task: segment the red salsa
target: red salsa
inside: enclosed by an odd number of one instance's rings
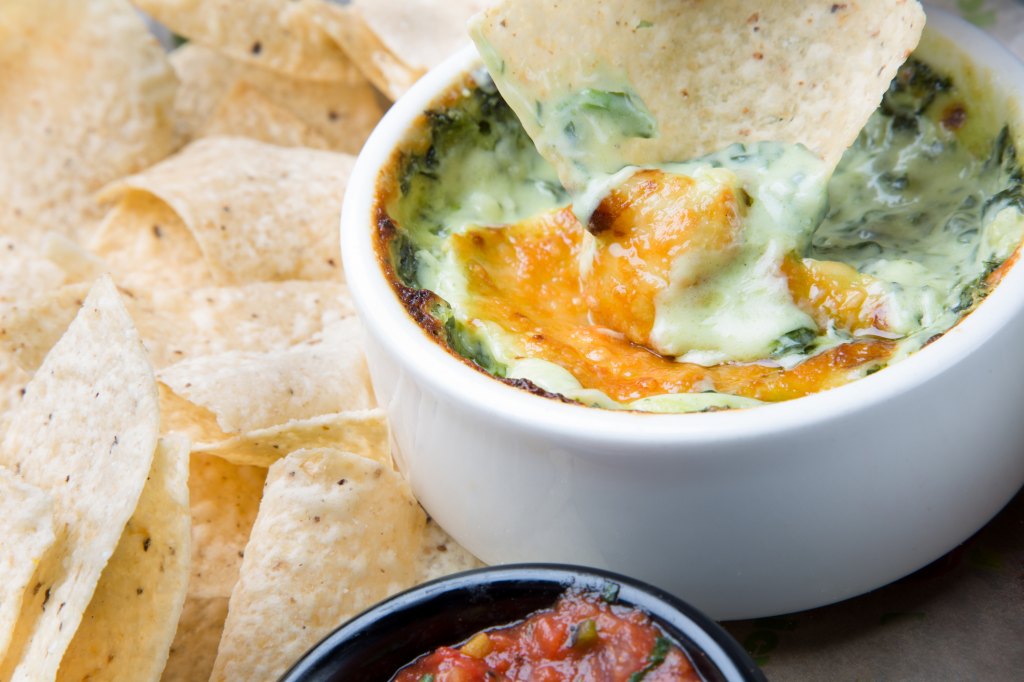
[[[500,682],[527,679],[532,682],[681,682],[700,682],[700,678],[683,651],[641,610],[611,603],[599,594],[569,591],[550,609],[536,612],[516,623],[483,631],[456,647],[442,647],[420,658],[398,672],[391,682]]]

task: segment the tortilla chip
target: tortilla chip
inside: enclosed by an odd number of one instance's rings
[[[286,144],[278,132],[269,140],[265,134],[255,135],[251,124],[240,118],[243,97],[259,109],[253,118],[263,118],[268,123],[296,128],[296,120],[301,121],[310,146],[354,154],[358,152],[383,113],[384,108],[376,91],[356,69],[342,81],[324,83],[297,79],[233,60],[214,50],[195,44],[187,44],[172,52],[171,61],[181,81],[175,107],[180,126],[190,138],[217,133],[252,137],[277,144]]]
[[[176,33],[200,44],[216,48],[234,58],[298,78],[329,81],[343,80],[350,74],[352,67],[347,57],[315,22],[312,9],[320,0],[249,0],[242,2],[227,0],[134,0],[139,7]]]
[[[160,290],[146,295],[138,293],[127,302],[155,367],[164,367],[188,358],[231,351],[262,352],[285,348],[312,339],[336,321],[355,314],[347,288],[342,283],[289,281],[280,283],[258,283],[234,287],[212,287],[193,290],[182,289]]]
[[[163,383],[158,383],[159,391],[162,434],[178,433],[184,435],[192,442],[206,442],[226,439],[232,437],[219,429],[216,418],[210,411],[198,406],[179,396]]]
[[[78,243],[63,235],[51,232],[43,235],[40,248],[42,255],[58,266],[64,271],[66,283],[91,282],[107,271],[107,265],[92,252],[82,247]]]
[[[296,451],[270,468],[263,500],[242,565],[241,576],[231,596],[228,615],[211,680],[275,680],[304,652],[335,627],[372,604],[416,583],[416,558],[426,520],[403,478],[387,466],[352,454],[326,449]]]
[[[209,679],[228,608],[228,598],[236,582],[252,526],[255,521],[267,472],[265,468],[236,466],[218,457],[199,454],[191,454],[189,486],[192,523],[192,564],[186,601],[162,679],[168,682],[189,682]]]
[[[0,349],[8,353],[19,366],[29,372],[34,372],[44,360],[46,355],[67,329],[81,307],[88,293],[90,285],[83,283],[64,286],[47,295],[34,296],[22,303],[0,303]]]
[[[165,669],[161,678],[162,682],[192,682],[208,680],[212,671],[228,608],[228,597],[202,598],[194,598],[190,596],[186,601]]]
[[[240,136],[275,145],[327,149],[331,148],[327,140],[299,118],[286,109],[277,105],[259,92],[256,88],[244,82],[239,82],[227,93],[198,136]]]
[[[216,284],[203,258],[199,245],[173,209],[154,195],[141,191],[128,191],[104,219],[91,241],[91,247],[97,255],[103,258],[119,285],[133,291],[142,292],[171,287],[200,287]]]
[[[38,565],[55,540],[53,520],[53,502],[51,496],[43,490],[22,481],[18,476],[0,466],[0,516],[4,521],[4,531],[0,538],[0,660],[7,649],[22,605],[24,596]]]
[[[18,364],[13,354],[5,349],[0,349],[0,433],[5,432],[7,422],[20,404],[26,387],[31,378],[31,373],[27,371]]]
[[[379,409],[373,409],[317,416],[309,419],[293,420],[277,426],[249,432],[218,442],[193,444],[193,452],[216,455],[236,464],[268,467],[290,452],[306,448],[333,448],[343,450],[392,467],[389,443],[390,433],[385,413]]]
[[[38,235],[30,241],[0,235],[0,301],[24,300],[28,296],[50,292],[63,285],[93,280],[106,271],[105,263],[94,254],[84,249],[63,235],[47,232]]]
[[[58,680],[105,680],[159,680],[165,664],[185,598],[189,579],[190,537],[188,475],[189,458],[188,441],[180,436],[160,440],[153,459],[153,466],[134,513],[128,522],[115,551],[103,572],[91,602],[59,668]]]
[[[486,565],[467,551],[462,546],[449,536],[447,532],[432,519],[428,519],[422,540],[420,555],[417,560],[418,574],[418,582],[424,582],[455,573],[482,567]]]
[[[163,51],[150,34],[135,10],[124,0],[6,0],[0,4],[0,73],[4,74],[0,94],[0,222],[7,232],[25,237],[49,230],[72,236],[87,233],[102,214],[92,195],[108,182],[148,166],[170,153],[176,145],[172,117],[176,80]]]
[[[0,679],[52,679],[91,599],[102,570],[115,548],[126,524],[135,509],[153,459],[159,424],[156,381],[135,329],[110,279],[98,280],[75,319],[34,376],[0,446],[0,463],[19,473],[28,483],[48,491],[53,498],[54,525],[58,532],[55,546],[38,568],[34,580],[39,586],[23,605],[8,655],[0,669]]]
[[[365,409],[375,406],[362,349],[362,328],[357,318],[352,317],[333,325],[327,338],[281,350],[259,353],[231,352],[189,359],[161,370],[157,377],[181,397],[216,414],[219,428],[225,432],[238,433],[263,429],[297,419],[305,419],[329,413]]]
[[[235,465],[219,457],[195,453],[191,457],[189,486],[191,497],[192,534],[193,551],[189,595],[198,598],[229,597],[236,582],[244,553],[259,506],[267,473],[266,468]]]
[[[450,0],[442,3],[431,0],[352,0],[341,5],[324,3],[320,7],[319,17],[324,27],[340,44],[373,84],[392,99],[396,99],[428,70],[469,42],[466,21],[489,4],[489,0]]]
[[[0,237],[0,350],[6,351],[21,368],[34,371],[77,313],[92,281],[103,272],[103,264],[97,258],[61,235],[48,233],[39,236],[35,247],[21,240]]]
[[[10,353],[17,364],[25,370],[34,371],[77,313],[92,283],[104,270],[103,262],[62,235],[48,233],[39,235],[34,245],[17,239],[0,237],[0,349]]]
[[[215,281],[226,284],[295,279],[314,280],[342,280],[339,239],[339,226],[342,197],[354,159],[345,154],[295,148],[284,148],[242,138],[208,138],[194,142],[178,154],[140,174],[118,181],[103,191],[104,200],[117,199],[132,190],[148,191],[173,207],[197,241]]]
[[[72,281],[76,281],[61,264],[48,257],[42,246],[35,246],[23,240],[0,235],[0,301],[14,301],[23,300],[28,296],[50,292]],[[46,236],[40,235],[40,241],[46,240]]]
[[[158,367],[172,364],[183,359],[227,352],[265,352],[283,349],[312,340],[354,314],[347,288],[339,283],[295,281],[278,284],[264,283],[236,287],[163,290],[125,300],[137,323],[153,364]],[[87,285],[75,284],[62,287],[51,294],[34,297],[24,303],[0,303],[0,409],[20,402],[20,390],[43,358],[74,318],[87,292]],[[193,412],[199,408],[185,401],[189,415],[177,414],[180,419],[164,429],[181,431],[197,441],[215,440],[225,436],[211,415],[212,430]],[[174,407],[163,406],[163,419],[175,419]],[[198,429],[182,426],[199,423]]]
[[[201,132],[224,98],[239,81],[238,72],[246,67],[279,78],[284,78],[291,82],[305,83],[310,81],[300,81],[229,58],[216,50],[191,41],[182,45],[170,53],[170,61],[180,82],[175,101],[175,117],[177,127],[186,139],[190,140],[201,136]]]
[[[744,0],[663,2],[648,0],[597,7],[585,0],[552,3],[535,0],[503,0],[474,19],[470,30],[498,87],[545,158],[554,163],[567,187],[579,189],[589,172],[614,172],[625,166],[688,160],[738,142],[773,140],[803,144],[834,166],[874,111],[897,70],[918,41],[925,21],[920,5],[915,0],[865,0],[856,4],[786,0],[753,6]],[[572,121],[591,121],[620,142],[612,154],[606,145],[544,143],[542,130],[546,125],[554,138]],[[639,118],[652,126],[623,127],[623,121]]]

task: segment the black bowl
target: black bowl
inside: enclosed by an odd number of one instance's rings
[[[689,605],[664,591],[618,574],[590,568],[548,564],[523,564],[490,567],[452,575],[417,587],[386,600],[344,624],[311,649],[281,678],[282,682],[387,682],[399,669],[440,646],[458,644],[481,630],[515,622],[538,610],[550,607],[570,587],[602,593],[610,582],[618,586],[618,603],[644,610],[688,655],[705,682],[765,682],[765,677],[741,646],[718,624]]]

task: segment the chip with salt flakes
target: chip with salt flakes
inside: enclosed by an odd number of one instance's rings
[[[276,146],[242,138],[207,138],[194,142],[174,156],[141,173],[123,179],[105,188],[101,195],[104,200],[116,200],[132,190],[150,192],[173,208],[193,235],[216,282],[226,284],[295,279],[310,280],[342,280],[338,229],[342,197],[354,159],[347,154]]]
[[[487,5],[488,0],[450,0],[443,2],[428,0],[351,0],[343,3],[320,3],[317,15],[325,29],[332,35],[375,85],[392,99],[396,99],[429,69],[469,42],[465,26],[468,19]]]
[[[139,7],[176,33],[200,44],[214,47],[235,58],[302,79],[333,81],[348,78],[353,68],[343,51],[336,45],[316,22],[312,11],[319,0],[249,0],[242,2],[227,0],[134,0]]]
[[[23,600],[36,568],[55,541],[52,498],[46,491],[28,484],[4,467],[0,467],[0,517],[3,521],[3,532],[0,536],[0,658],[1,660],[13,633]]]
[[[192,564],[188,595],[199,598],[229,597],[238,577],[238,573],[252,526],[255,521],[267,474],[267,468],[236,465],[216,456],[193,453],[191,457],[189,486],[192,523]]]
[[[156,450],[159,417],[156,381],[134,326],[110,279],[102,277],[92,288],[82,308],[30,382],[0,444],[0,464],[16,471],[30,484],[46,490],[52,496],[56,543],[38,567],[32,582],[39,587],[26,597],[7,655],[0,667],[0,678],[19,680],[52,679],[93,595],[100,576],[138,502]]]
[[[155,681],[160,679],[186,595],[190,567],[189,472],[188,441],[180,436],[160,440],[153,459],[152,468],[135,510],[105,568],[80,625],[60,665],[57,680],[116,681],[120,680]]]
[[[0,73],[4,74],[0,95],[0,222],[6,232],[28,238],[46,230],[81,236],[89,233],[102,214],[92,194],[112,180],[145,167],[169,154],[177,144],[172,119],[176,80],[166,56],[137,13],[126,0],[6,0],[0,4]]]
[[[216,455],[237,464],[268,467],[290,452],[304,448],[334,448],[348,451],[392,467],[389,445],[390,431],[385,413],[380,408],[322,415],[307,419],[293,420],[277,426],[243,433],[217,442],[198,442],[193,445],[193,452]]]
[[[324,337],[285,349],[259,353],[234,351],[189,359],[163,369],[158,374],[159,380],[187,400],[212,412],[223,432],[238,433],[267,428],[292,420],[310,418],[324,414],[371,408],[375,405],[362,349],[362,328],[354,316],[331,326]]]
[[[232,594],[212,680],[276,679],[306,650],[336,626],[377,601],[416,583],[419,576],[417,557],[427,521],[403,478],[388,466],[353,454],[327,449],[296,451],[270,468],[264,496],[242,564],[240,578]]]
[[[302,122],[318,144],[307,145],[322,148],[355,154],[359,150],[383,113],[381,98],[361,73],[354,69],[344,81],[320,82],[297,79],[235,60],[213,49],[191,43],[180,47],[171,54],[171,62],[181,82],[175,102],[175,113],[183,132],[191,138],[209,135],[217,129],[224,134],[249,136],[277,144],[284,144],[271,130],[252,128],[253,122],[239,119],[227,120],[226,110],[241,114],[237,109],[245,102],[237,101],[240,93],[248,93],[262,110],[262,116],[270,122],[287,120],[294,129],[296,119]],[[267,106],[272,106],[275,113],[270,115]],[[221,120],[214,125],[219,113]]]
[[[856,3],[792,0],[755,4],[742,0],[661,2],[649,0],[595,6],[587,1],[502,0],[473,19],[470,30],[493,79],[543,156],[555,165],[564,184],[578,190],[592,173],[613,173],[624,166],[683,161],[741,142],[769,140],[803,144],[833,166],[856,137],[902,63],[919,40],[926,17],[915,0],[864,0]]]

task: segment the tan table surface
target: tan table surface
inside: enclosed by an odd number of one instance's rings
[[[863,596],[826,607],[774,618],[725,623],[727,629],[753,654],[771,681],[921,680],[1024,681],[1024,492],[1019,492],[1003,511],[977,534],[945,556],[904,579]]]

